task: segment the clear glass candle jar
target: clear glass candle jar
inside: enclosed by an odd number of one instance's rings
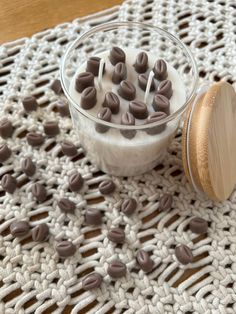
[[[83,34],[67,49],[61,65],[61,79],[64,92],[69,101],[71,115],[74,127],[84,148],[92,162],[98,166],[101,170],[107,173],[118,176],[132,176],[144,173],[155,167],[164,157],[167,149],[178,128],[181,117],[195,96],[198,79],[198,73],[196,64],[190,51],[181,41],[171,34],[160,28],[136,22],[116,22],[101,25],[93,28]],[[117,46],[124,49],[129,48],[144,51],[156,56],[156,59],[163,59],[177,71],[185,90],[185,96],[178,105],[178,109],[162,120],[154,123],[129,126],[103,121],[92,115],[81,107],[71,91],[71,87],[76,70],[91,57],[95,56],[109,50],[112,46]],[[108,130],[104,133],[96,132],[96,128],[104,128]]]

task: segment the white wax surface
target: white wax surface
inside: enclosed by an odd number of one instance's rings
[[[143,131],[138,131],[133,139],[126,139],[117,129],[110,129],[105,133],[98,133],[95,129],[94,122],[85,117],[72,107],[72,117],[74,124],[78,130],[81,141],[93,161],[104,171],[116,175],[134,175],[142,173],[149,170],[157,164],[160,157],[165,151],[178,126],[178,120],[169,122],[164,131],[159,134],[154,135],[150,135]],[[106,51],[95,56],[106,59],[106,70],[102,80],[102,89],[98,90],[97,78],[95,78],[95,86],[97,90],[97,102],[96,106],[86,112],[90,114],[96,116],[103,103],[105,92],[111,91],[117,94],[120,99],[120,110],[118,114],[112,116],[112,122],[120,124],[121,117],[122,113],[128,111],[129,102],[120,97],[117,92],[118,86],[112,83],[111,79],[114,67],[109,60],[109,55],[110,51]],[[184,85],[177,71],[167,63],[168,79],[172,82],[173,94],[170,100],[170,112],[172,113],[179,109],[184,103],[186,98]],[[121,47],[124,51],[126,55],[127,76],[127,80],[132,82],[136,88],[136,98],[143,101],[145,93],[138,85],[138,74],[133,67],[136,57],[142,50],[130,49],[125,49]],[[76,103],[80,104],[81,94],[75,90],[75,80],[79,73],[84,72],[86,68],[86,62],[79,67],[71,81],[69,90],[71,96]],[[145,74],[149,73],[158,57],[147,52],[150,66]],[[153,112],[152,103],[154,92],[151,92],[147,100],[147,105],[149,112]],[[136,125],[143,124],[146,120],[140,120],[136,119]]]

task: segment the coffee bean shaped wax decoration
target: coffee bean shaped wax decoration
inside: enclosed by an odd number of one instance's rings
[[[120,106],[120,102],[119,98],[115,93],[111,92],[107,92],[105,95],[104,101],[102,105],[104,107],[108,107],[111,111],[113,114],[117,114],[119,112]]]
[[[5,118],[0,121],[0,136],[4,139],[11,137],[13,133],[13,127],[11,122],[6,118]]]
[[[55,79],[52,83],[50,87],[54,92],[55,94],[59,95],[63,93],[61,82],[59,79]]]
[[[123,99],[128,100],[130,101],[135,99],[136,91],[135,86],[130,82],[126,80],[123,80],[120,84],[118,89],[118,93]]]
[[[165,112],[168,116],[170,113],[170,103],[168,98],[163,95],[157,93],[157,94],[154,95],[153,101],[152,105],[154,110],[156,111],[160,111]]]
[[[100,63],[101,59],[102,58],[96,57],[90,57],[87,62],[86,72],[91,72],[94,76],[98,76]],[[105,66],[104,64],[103,73],[105,72]]]
[[[137,73],[143,73],[147,71],[148,67],[148,55],[144,52],[140,52],[137,56],[134,66],[135,69]]]
[[[135,119],[132,113],[128,112],[122,114],[121,120],[121,124],[124,125],[130,126],[135,125]],[[136,130],[120,130],[120,132],[124,137],[128,139],[132,139],[135,135],[136,134]]]
[[[76,207],[74,202],[66,198],[61,198],[58,203],[59,208],[64,212],[67,213],[74,213]]]
[[[108,267],[107,271],[110,276],[111,277],[115,279],[125,276],[126,272],[126,265],[119,260],[113,260],[108,266]]]
[[[47,136],[52,137],[53,137],[59,134],[60,132],[59,128],[58,123],[57,121],[48,121],[44,123],[44,131]]]
[[[56,246],[56,250],[58,254],[61,258],[65,258],[70,257],[74,255],[76,251],[76,246],[70,241],[65,241],[67,240],[59,242]]]
[[[80,93],[83,92],[84,89],[88,87],[94,86],[94,75],[92,73],[88,72],[83,72],[79,74],[76,79],[75,86],[76,91]]]
[[[173,93],[172,86],[172,85],[171,81],[167,80],[162,81],[160,84],[159,84],[157,93],[163,95],[169,99],[170,99]]]
[[[38,133],[32,132],[31,132],[26,135],[26,136],[28,144],[34,147],[39,146],[40,146],[44,143],[44,139],[43,135]]]
[[[49,235],[49,228],[47,224],[46,223],[42,223],[36,226],[32,229],[32,237],[33,241],[38,242],[42,242],[46,241]]]
[[[99,273],[93,272],[95,273],[88,274],[82,281],[82,288],[87,291],[100,287],[102,282],[102,277]]]
[[[186,265],[192,262],[193,260],[193,255],[191,250],[188,246],[184,245],[180,245],[175,248],[175,254],[177,259],[181,264]]]
[[[102,222],[102,216],[101,211],[95,208],[87,208],[85,214],[85,220],[86,224],[91,225],[95,225],[93,226],[100,225]]]
[[[10,233],[11,233],[13,237],[18,237],[25,236],[29,231],[30,227],[28,222],[26,221],[15,221],[11,223],[10,228]]]
[[[1,184],[4,191],[8,192],[9,194],[13,194],[16,189],[17,185],[17,181],[16,180],[13,176],[9,174],[5,174],[2,178],[1,180]]]
[[[123,229],[119,228],[113,228],[109,230],[108,235],[108,239],[113,242],[116,243],[124,243],[125,239],[125,234]]]
[[[115,66],[118,62],[122,62],[125,63],[125,61],[126,57],[124,52],[121,48],[117,47],[113,47],[110,52],[110,56],[109,57],[111,64]]]
[[[73,173],[69,178],[69,187],[72,192],[77,192],[82,188],[84,180],[83,179],[80,173],[76,172],[77,173]]]
[[[129,216],[133,214],[137,207],[137,201],[133,198],[128,198],[130,199],[125,199],[122,203],[121,207],[121,211],[127,216]]]
[[[114,70],[112,76],[112,82],[115,84],[119,84],[119,83],[127,78],[127,69],[125,63],[120,62],[115,65]]]
[[[173,202],[173,198],[171,194],[166,193],[160,198],[159,203],[159,210],[163,211],[167,211],[167,210],[171,209],[172,204]]]
[[[37,99],[33,96],[29,96],[25,97],[22,101],[23,106],[25,110],[26,111],[28,112],[37,110],[38,106],[38,104]]]
[[[62,141],[61,147],[63,154],[69,157],[73,157],[77,155],[78,151],[77,153],[77,149],[76,147],[72,142],[68,141],[64,141],[63,143]]]
[[[161,59],[160,59],[156,61],[154,66],[153,71],[155,75],[155,77],[156,79],[161,81],[166,79],[168,74],[167,71],[167,66],[165,61]]]
[[[10,158],[12,152],[10,148],[6,145],[8,144],[1,144],[0,147],[0,163],[2,163],[6,161],[6,160]]]
[[[146,122],[148,124],[154,123],[162,120],[167,117],[166,113],[159,111],[157,112],[151,113],[147,119]],[[160,133],[164,131],[166,127],[166,124],[161,124],[161,125],[149,128],[146,131],[148,134],[153,135]]]
[[[112,115],[111,110],[107,107],[103,107],[105,108],[100,109],[97,115],[98,118],[102,120],[107,122],[111,122]],[[103,124],[96,123],[96,125],[95,127],[97,132],[102,133],[104,133],[108,131],[109,127],[107,126],[101,125]]]
[[[81,103],[80,103],[82,108],[86,110],[88,110],[92,108],[96,105],[97,99],[97,93],[95,87],[88,87],[84,89],[81,95]]]
[[[146,91],[147,84],[148,80],[148,75],[144,74],[140,74],[138,77],[138,84],[140,88],[144,91]],[[155,84],[154,79],[152,79],[150,88],[150,92],[154,91],[155,89]]]
[[[197,234],[201,234],[206,233],[208,228],[208,224],[207,221],[200,217],[194,217],[194,219],[193,217],[189,223],[189,227],[192,232]]]
[[[24,173],[29,177],[33,176],[34,175],[36,171],[36,167],[35,163],[33,163],[32,159],[30,157],[26,157],[28,158],[23,159],[21,163],[21,168]]]
[[[129,103],[129,109],[130,113],[132,113],[135,118],[139,119],[143,119],[147,118],[148,114],[148,112],[147,107],[145,103],[139,100],[134,100]]]
[[[137,253],[136,260],[137,258],[137,262],[141,269],[145,272],[149,272],[153,269],[154,263],[152,259],[150,257],[148,253],[144,250],[139,250]]]
[[[70,115],[69,106],[66,101],[62,100],[60,100],[59,102],[58,100],[57,107],[56,105],[58,111],[62,118],[63,117],[69,117]]]
[[[105,195],[110,194],[114,191],[116,187],[113,181],[109,180],[106,180],[102,181],[99,185],[99,190],[101,194]]]
[[[32,193],[37,200],[37,201],[42,202],[44,202],[45,201],[47,197],[47,193],[45,187],[40,183],[35,183],[34,185],[33,183],[32,189]]]

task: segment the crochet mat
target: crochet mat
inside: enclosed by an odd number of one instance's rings
[[[99,183],[108,177],[91,164],[84,152],[68,118],[61,118],[55,107],[59,97],[49,87],[53,79],[59,77],[59,63],[67,45],[91,27],[108,21],[121,20],[138,21],[157,25],[177,34],[184,43],[190,46],[199,66],[200,79],[215,81],[223,79],[233,84],[236,80],[236,5],[234,0],[157,0],[138,0],[124,2],[122,6],[92,16],[66,23],[28,38],[5,44],[0,47],[0,115],[12,121],[15,131],[12,138],[6,140],[13,153],[11,158],[0,167],[0,177],[9,172],[17,179],[19,187],[13,196],[0,190],[0,314],[47,313],[94,313],[98,314],[193,313],[236,313],[236,190],[225,203],[214,203],[201,197],[194,192],[183,173],[181,157],[181,131],[177,135],[170,147],[165,161],[149,173],[133,178],[113,178],[117,186],[116,193],[107,197],[101,197],[98,188]],[[16,219],[28,220],[32,227],[45,221],[50,227],[50,240],[43,243],[33,242],[31,236],[13,239],[9,231],[9,225]],[[47,120],[58,120],[61,132],[56,138],[49,138],[38,150],[27,145],[26,134],[30,131],[43,132],[43,122]],[[143,248],[149,252],[155,263],[153,271],[147,275],[136,267],[135,255],[138,248]],[[68,238],[78,247],[76,255],[64,261],[60,260],[55,251],[55,242]],[[113,282],[107,274],[107,265],[114,258],[118,258],[127,265],[127,276]],[[83,276],[95,270],[105,277],[101,288],[90,291],[83,291],[81,281]],[[104,222],[100,227],[85,226],[84,215],[86,206],[95,206],[103,212]],[[193,250],[194,262],[186,266],[180,264],[173,255],[177,244],[186,244]],[[194,215],[205,218],[209,225],[208,234],[198,236],[188,230],[188,222]],[[107,231],[110,227],[123,225],[127,239],[123,246],[116,246],[107,240]],[[137,213],[130,217],[122,216],[119,209],[121,200],[128,196],[136,198],[139,204]],[[68,177],[75,168],[82,174],[85,184],[81,193],[70,192],[68,188]],[[31,186],[35,180],[46,185],[49,197],[44,203],[38,205],[31,193]],[[31,181],[21,172],[20,163],[27,155],[37,162],[37,173]],[[25,114],[21,102],[22,97],[29,93],[36,97],[40,108],[31,114]],[[61,154],[61,142],[67,138],[75,143],[80,153],[76,158],[72,159]],[[168,212],[158,212],[159,198],[166,191],[174,196],[173,209]],[[64,196],[77,203],[75,215],[62,213],[56,203]]]

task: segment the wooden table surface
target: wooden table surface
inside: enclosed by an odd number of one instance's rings
[[[30,0],[32,1],[24,0],[0,0],[0,43],[14,40],[22,37],[29,36],[35,33],[54,26],[60,23],[72,21],[73,19],[91,14],[122,3],[122,0],[44,0]]]

